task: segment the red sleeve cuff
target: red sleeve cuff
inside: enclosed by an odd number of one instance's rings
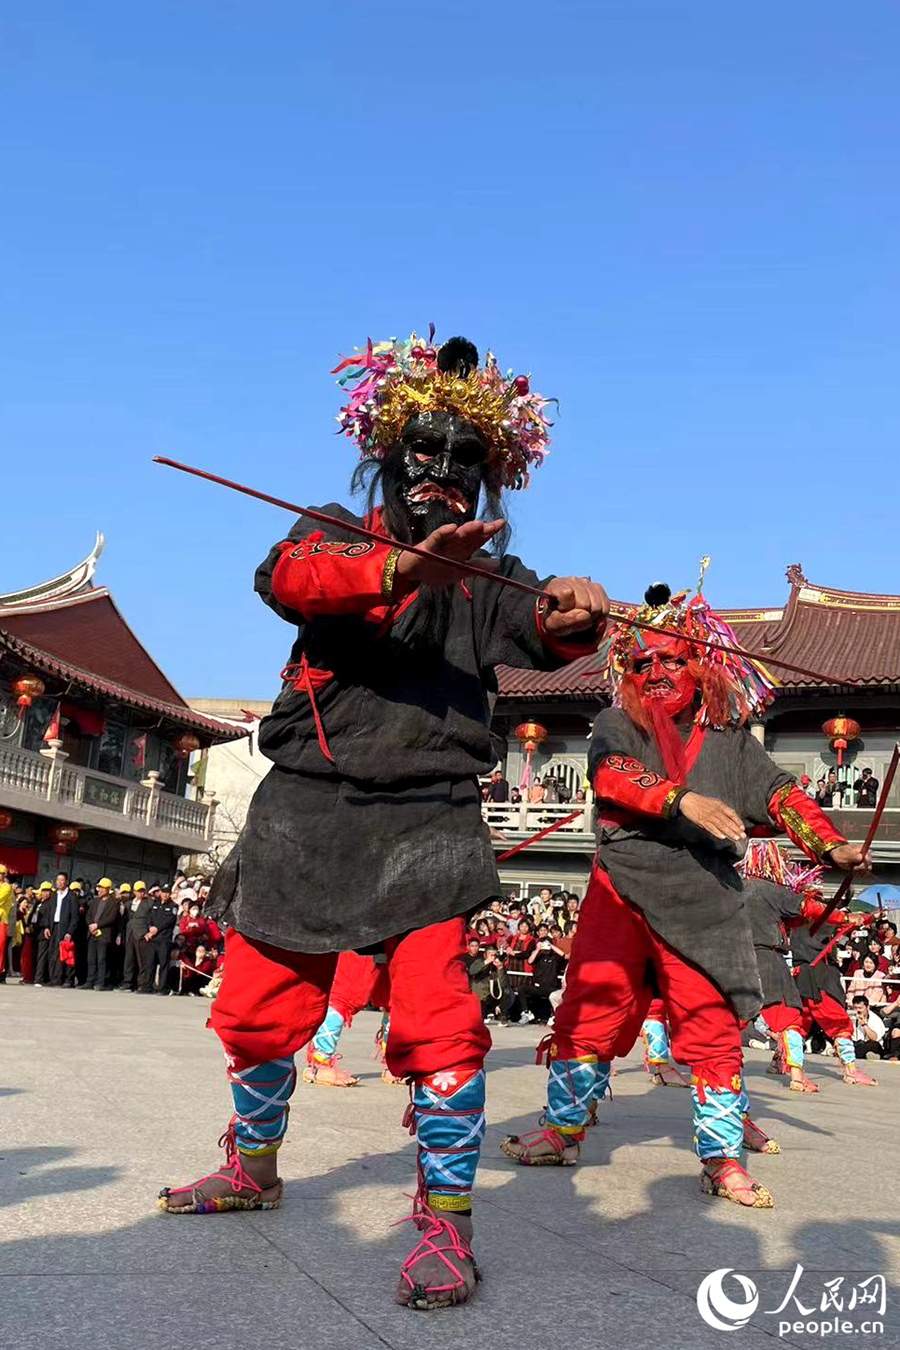
[[[365,541],[345,542],[326,539],[322,531],[316,531],[298,543],[286,541],[279,546],[282,551],[273,573],[272,586],[273,594],[280,603],[309,619],[323,615],[363,615],[380,622],[390,605],[397,551],[388,546]]]
[[[672,814],[685,790],[673,782],[660,776],[637,760],[620,754],[609,754],[600,761],[594,776],[594,791],[599,798],[625,810],[664,819]]]

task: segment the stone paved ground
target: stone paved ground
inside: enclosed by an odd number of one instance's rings
[[[399,1127],[405,1091],[382,1086],[371,1055],[376,1016],[364,1013],[344,1040],[346,1065],[364,1076],[361,1088],[346,1093],[299,1087],[281,1168],[287,1183],[285,1206],[273,1214],[173,1218],[155,1212],[156,1190],[210,1170],[228,1110],[217,1042],[204,1027],[206,1001],[7,987],[0,989],[0,1345],[23,1350],[152,1350],[260,1347],[264,1350],[408,1350],[426,1343],[438,1350],[461,1343],[492,1350],[579,1350],[601,1346],[688,1350],[839,1344],[860,1327],[864,1311],[843,1312],[851,1332],[779,1335],[779,1320],[801,1318],[796,1308],[774,1316],[798,1262],[805,1268],[798,1294],[817,1322],[826,1279],[844,1277],[843,1293],[874,1272],[889,1280],[884,1332],[867,1337],[867,1345],[900,1347],[900,1207],[900,1066],[884,1066],[879,1091],[844,1088],[831,1059],[813,1062],[821,1097],[797,1098],[763,1075],[763,1053],[750,1051],[749,1075],[760,1118],[782,1141],[784,1156],[756,1160],[756,1173],[776,1191],[777,1209],[750,1213],[697,1193],[698,1165],[687,1150],[689,1094],[649,1087],[637,1055],[620,1065],[614,1093],[577,1169],[518,1169],[498,1152],[501,1136],[527,1127],[542,1096],[542,1072],[532,1065],[534,1033],[497,1027],[489,1068],[489,1124],[476,1214],[478,1251],[486,1278],[472,1306],[429,1316],[394,1307],[390,1292],[411,1233],[388,1225],[407,1211],[403,1193],[412,1189],[412,1143]],[[726,1266],[754,1280],[760,1291],[759,1308],[749,1326],[731,1333],[708,1328],[698,1315],[695,1294],[703,1276]],[[736,1301],[745,1297],[730,1276],[724,1292]]]

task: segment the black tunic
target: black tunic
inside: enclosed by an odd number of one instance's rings
[[[750,1020],[761,1007],[761,992],[742,879],[735,870],[736,854],[732,845],[716,840],[678,815],[668,820],[635,815],[626,827],[603,820],[602,804],[598,821],[599,843],[598,864],[607,871],[619,895],[643,911],[651,927],[671,946],[706,973],[733,1004],[740,1019]],[[747,827],[772,824],[767,805],[778,788],[792,779],[772,761],[755,737],[741,727],[708,731],[684,787],[722,800],[738,812]],[[603,756],[617,752],[634,758],[664,777],[665,772],[655,740],[643,734],[620,709],[605,709],[595,720],[590,752],[591,777]]]
[[[453,587],[444,643],[422,646],[418,602],[414,599],[386,632],[359,616],[305,618],[281,605],[272,594],[272,574],[281,552],[275,547],[256,573],[256,588],[265,602],[299,630],[289,659],[334,673],[315,697],[334,764],[321,752],[310,695],[287,682],[259,731],[259,747],[276,765],[255,792],[243,831],[210,892],[212,910],[245,935],[287,949],[312,952],[339,951],[369,946],[393,935],[453,917],[499,893],[499,880],[475,777],[496,763],[489,727],[498,664],[552,670],[565,663],[547,650],[538,633],[534,598],[476,577]],[[536,586],[539,579],[516,558],[508,555],[497,564],[499,572]],[[294,541],[309,535],[313,527],[300,519],[289,534]],[[362,524],[342,507],[329,504],[327,513]],[[329,526],[324,537],[352,541],[352,537]]]
[[[803,897],[789,889],[762,878],[755,878],[745,883],[745,900],[748,907],[764,1006],[783,1003],[790,1008],[802,1009],[802,1002],[787,962],[789,946],[782,924],[783,919],[796,917],[799,913]]]
[[[828,957],[812,964],[833,938],[833,933],[829,936],[826,930],[813,936],[808,928],[801,928],[792,933],[791,940],[792,959],[797,970],[796,987],[802,999],[819,1002],[824,992],[830,994],[842,1007],[846,1007],[846,996],[838,969]]]

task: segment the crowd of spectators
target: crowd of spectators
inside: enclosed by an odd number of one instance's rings
[[[202,912],[210,888],[205,878],[177,873],[171,884],[124,883],[117,885],[107,876],[93,882],[61,872],[51,881],[24,886],[8,876],[0,875],[0,910],[8,910],[5,926],[0,912],[0,983],[17,974],[22,984],[103,991],[120,989],[144,995],[194,995],[213,992],[220,981],[224,955],[224,938],[219,926]]]
[[[805,776],[801,781],[807,792],[824,809],[855,807],[859,809],[873,810],[877,805],[879,782],[870,767],[864,767],[852,782],[839,778],[836,770],[832,769],[813,786],[810,779]]]
[[[469,925],[467,963],[471,988],[480,1000],[485,1021],[508,1025],[514,1022],[549,1024],[562,984],[578,919],[580,902],[577,896],[564,890],[554,891],[549,885],[527,901],[514,892],[505,900],[495,899],[488,908],[474,915]]]

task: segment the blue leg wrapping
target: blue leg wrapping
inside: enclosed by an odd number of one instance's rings
[[[739,1093],[730,1089],[715,1090],[707,1086],[705,1090],[705,1102],[701,1102],[696,1085],[692,1085],[692,1093],[694,1124],[694,1145],[699,1158],[721,1157],[740,1158],[743,1144],[743,1117],[748,1105],[747,1095],[742,1083]]]
[[[796,1028],[789,1028],[782,1033],[782,1063],[784,1068],[804,1068],[804,1043],[802,1033]]]
[[[467,1207],[469,1194],[473,1186],[485,1130],[485,1076],[483,1068],[465,1079],[465,1071],[443,1071],[417,1083],[414,1090],[413,1103],[419,1152],[421,1182],[431,1202],[441,1208],[452,1208],[454,1198]]]
[[[553,1059],[549,1066],[547,1109],[545,1115],[546,1124],[571,1131],[583,1129],[588,1118],[590,1102],[603,1094],[598,1084],[600,1066],[595,1056],[572,1060]],[[609,1086],[609,1064],[604,1064],[605,1074],[604,1089]]]
[[[293,1056],[256,1065],[240,1072],[230,1070],[228,1074],[234,1101],[234,1128],[237,1145],[243,1153],[259,1153],[271,1151],[279,1145],[286,1131],[288,1115],[288,1103],[294,1089],[296,1078]]]
[[[594,1090],[594,1099],[601,1102],[607,1095],[611,1095],[610,1090],[611,1064],[608,1062],[598,1062],[596,1065],[596,1078]]]
[[[387,1049],[390,1026],[390,1013],[387,1009],[383,1014],[379,1030],[376,1035],[376,1042],[380,1048],[382,1060],[386,1060]]]
[[[648,1066],[668,1064],[670,1060],[670,1045],[667,1025],[663,1021],[647,1018],[642,1025],[641,1034],[644,1041]]]
[[[340,1037],[344,1028],[344,1019],[334,1008],[328,1007],[325,1018],[314,1035],[311,1043],[313,1056],[322,1062],[331,1060],[336,1053]]]
[[[845,1065],[854,1066],[856,1061],[854,1045],[852,1039],[842,1036],[834,1038],[834,1045],[841,1063]]]

